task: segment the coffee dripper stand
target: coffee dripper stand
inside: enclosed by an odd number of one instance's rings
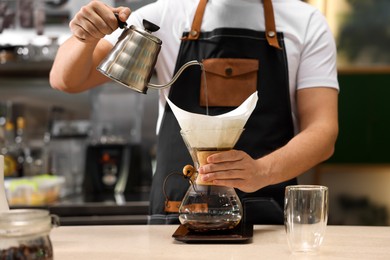
[[[180,131],[182,136],[193,161],[195,166],[187,165],[183,167],[183,177],[189,181],[190,185],[179,207],[179,217],[180,223],[191,231],[200,232],[226,230],[234,229],[241,221],[243,214],[242,206],[239,198],[234,188],[230,187],[214,185],[211,183],[201,181],[197,171],[200,166],[206,164],[207,157],[212,154],[232,149],[237,141],[243,129],[227,129],[222,130]],[[205,135],[219,135],[222,131],[226,137],[220,139],[216,136],[215,140],[221,144],[219,145],[213,144],[209,147],[203,144],[202,147],[194,147],[191,140],[195,132]]]

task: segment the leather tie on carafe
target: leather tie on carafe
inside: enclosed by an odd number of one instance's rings
[[[269,45],[281,50],[278,40],[275,22],[272,0],[262,0],[264,8],[265,26],[266,30],[265,32],[267,41]],[[182,37],[182,40],[197,40],[200,35],[200,30],[203,18],[204,13],[208,0],[200,0],[194,17],[191,29],[187,37]]]

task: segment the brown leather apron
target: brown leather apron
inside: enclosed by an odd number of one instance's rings
[[[271,0],[263,0],[266,31],[256,31],[248,29],[230,28],[219,28],[206,32],[200,31],[204,11],[207,6],[207,0],[200,0],[190,32],[184,32],[175,68],[175,74],[182,65],[191,60],[203,61],[207,72],[208,114],[216,115],[228,112],[235,108],[252,93],[257,90],[259,99],[256,107],[245,126],[245,130],[234,149],[246,151],[252,158],[257,159],[283,146],[292,138],[294,133],[290,100],[287,62],[283,34],[275,30],[274,12]],[[180,134],[180,128],[176,119],[168,105],[166,105],[158,139],[157,160],[157,166],[152,185],[149,224],[169,224],[178,223],[177,206],[184,196],[189,186],[189,181],[178,175],[168,178],[163,192],[164,179],[173,172],[180,173],[185,165],[193,163]],[[255,223],[272,224],[283,224],[283,213],[284,189],[286,185],[295,184],[296,179],[266,187],[252,193],[247,193],[236,190],[244,207],[244,217]],[[185,70],[170,90],[169,97],[174,104],[188,112],[206,114],[203,82],[200,68],[194,66]],[[167,203],[164,193],[170,198]]]

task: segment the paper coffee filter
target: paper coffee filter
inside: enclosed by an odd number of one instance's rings
[[[175,105],[165,96],[167,101],[175,116],[181,128],[181,132],[185,137],[190,146],[195,147],[224,147],[223,145],[231,144],[234,145],[241,133],[243,128],[257,104],[258,98],[257,91],[250,96],[237,108],[227,113],[215,116],[193,113],[183,110]]]

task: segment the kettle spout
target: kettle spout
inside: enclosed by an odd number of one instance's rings
[[[192,60],[184,64],[177,72],[173,77],[171,81],[166,84],[160,85],[158,85],[150,83],[147,84],[148,87],[154,89],[164,89],[170,87],[179,77],[182,73],[187,67],[195,65],[199,65],[203,71],[203,63],[200,62],[196,60]]]

